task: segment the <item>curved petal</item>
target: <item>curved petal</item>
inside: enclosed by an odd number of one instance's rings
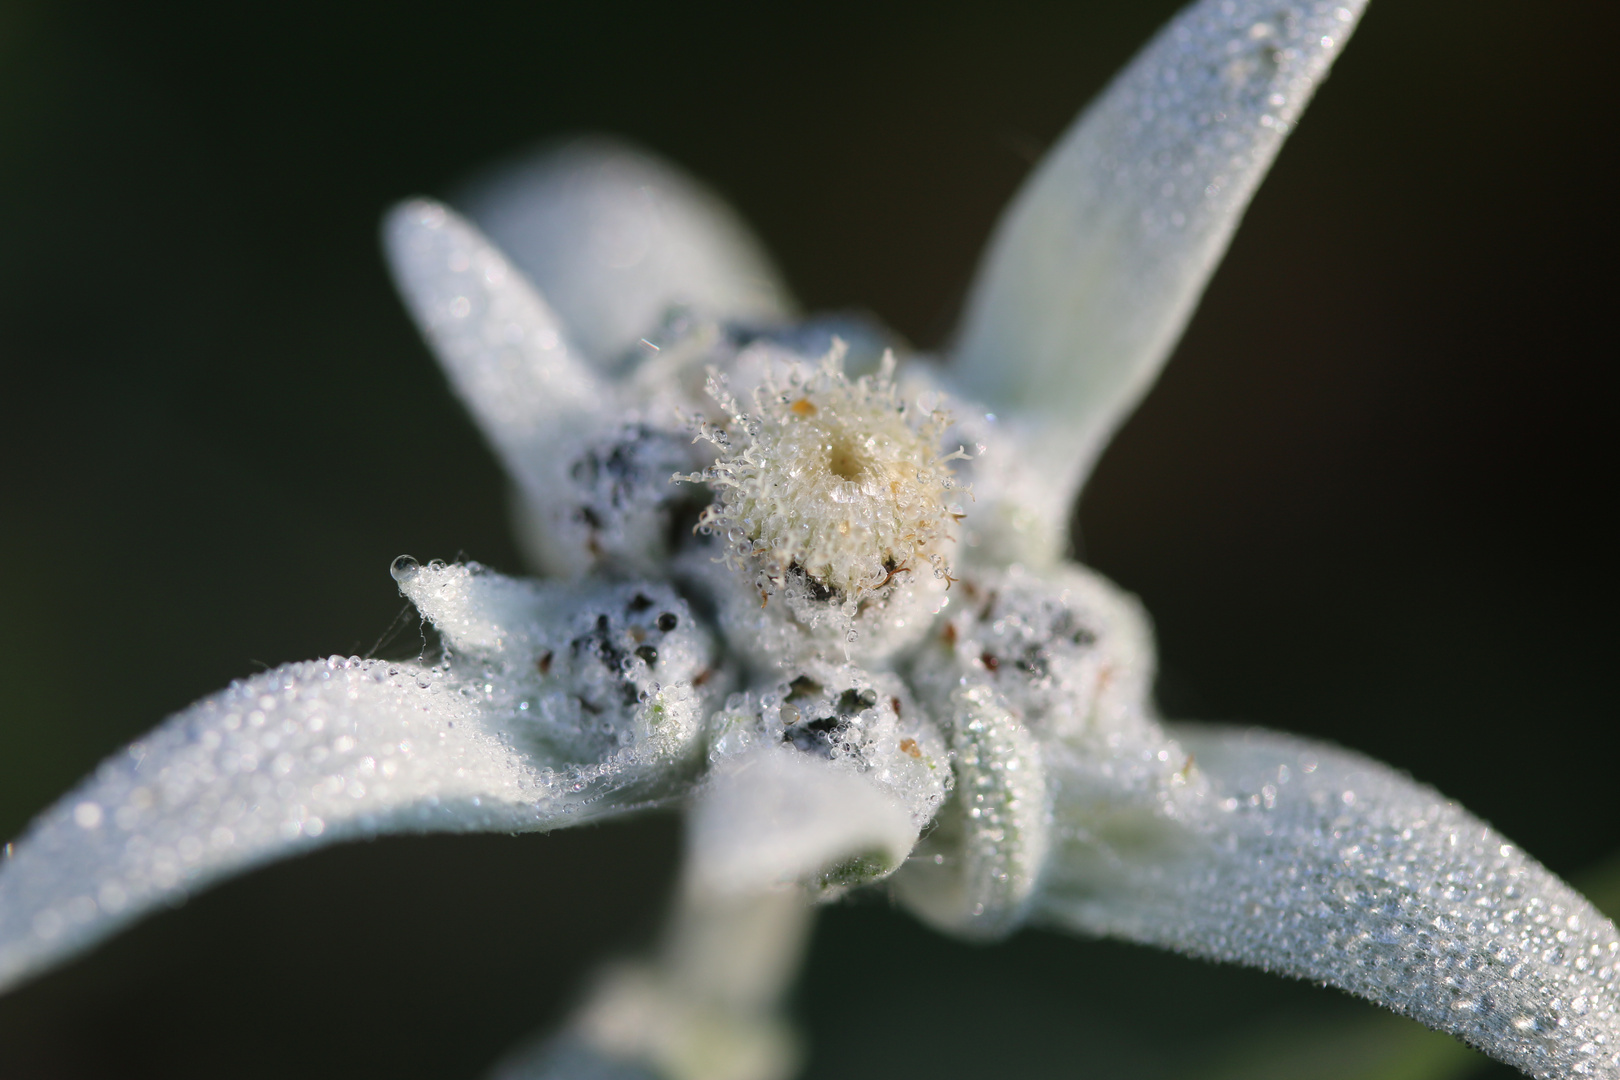
[[[1083,932],[1114,936],[1334,984],[1450,1034],[1539,1078],[1620,1075],[1620,932],[1590,903],[1483,823],[1438,793],[1376,762],[1331,746],[1263,731],[1176,724],[1171,731],[1193,755],[1207,787],[1181,801],[1182,820],[1105,847],[1057,807],[1058,850],[1042,883],[1036,917]]]
[[[759,243],[740,219],[714,194],[673,166],[645,152],[600,136],[549,147],[474,184],[459,202],[553,303],[586,353],[600,364],[614,364],[644,336],[653,334],[673,307],[684,307],[702,316],[754,323],[779,323],[793,314],[794,305]]]
[[[1179,772],[1185,757],[1144,709],[1154,664],[1151,634],[1136,601],[1088,570],[1073,565],[1037,575],[1016,567],[1000,572],[965,571],[957,592],[962,600],[913,660],[912,674],[919,698],[950,734],[956,790],[912,860],[892,881],[893,894],[923,920],[946,932],[987,940],[1012,933],[1026,918],[1052,854],[1054,802],[1091,829],[1113,831],[1158,818],[1188,786]]]
[[[562,573],[581,573],[590,566],[589,545],[580,538],[569,474],[577,449],[608,426],[615,404],[612,390],[577,356],[559,319],[525,279],[485,237],[446,206],[418,198],[396,206],[384,219],[383,238],[389,265],[409,311],[436,354],[450,382],[541,519],[545,566]]]
[[[514,751],[475,702],[443,685],[438,673],[417,665],[335,658],[286,666],[243,680],[187,709],[103,763],[91,777],[38,818],[0,869],[0,989],[85,949],[140,916],[230,874],[339,840],[391,832],[520,830],[553,828],[576,803],[560,783]]]
[[[919,831],[906,805],[872,778],[809,753],[783,748],[767,748],[726,759],[691,815],[689,829],[690,889],[717,897],[747,896],[798,883],[833,892],[886,875],[900,865],[914,846]]]
[[[1046,779],[1037,738],[990,685],[966,685],[949,695],[946,706],[956,777],[956,795],[940,814],[939,824],[892,885],[895,896],[923,920],[943,931],[986,941],[1005,936],[1024,920],[1048,851],[1050,830]]]
[[[1066,133],[1028,181],[997,227],[969,299],[953,366],[962,386],[997,409],[1027,409],[1047,417],[1054,467],[1077,486],[1112,432],[1150,385],[1188,320],[1250,199],[1292,126],[1354,27],[1365,0],[1199,0],[1170,22]]]

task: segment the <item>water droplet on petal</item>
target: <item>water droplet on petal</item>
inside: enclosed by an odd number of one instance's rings
[[[411,580],[417,575],[420,569],[420,564],[412,557],[408,555],[401,555],[394,560],[390,567],[390,573],[394,580],[402,584]]]

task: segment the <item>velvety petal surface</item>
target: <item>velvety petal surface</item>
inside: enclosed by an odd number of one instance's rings
[[[1205,787],[1179,800],[1179,820],[1104,844],[1057,808],[1057,852],[1042,883],[1035,917],[1086,933],[1115,936],[1336,985],[1454,1035],[1537,1078],[1620,1077],[1620,932],[1589,902],[1489,827],[1432,789],[1365,757],[1328,745],[1270,732],[1175,724],[1169,730],[1193,756]]]
[[[600,364],[614,366],[644,335],[654,334],[673,307],[704,317],[767,324],[779,323],[793,314],[793,303],[760,244],[737,215],[718,197],[673,165],[646,152],[601,136],[549,147],[474,184],[458,202],[548,297],[586,353]]]
[[[836,889],[881,877],[900,865],[914,846],[919,831],[906,806],[895,794],[860,772],[797,750],[766,748],[727,759],[692,812],[689,829],[689,874],[694,888],[719,896],[750,895],[797,883]]]
[[[0,989],[82,950],[159,905],[173,904],[221,877],[339,840],[392,832],[541,830],[565,822],[579,799],[566,784],[514,750],[477,701],[444,684],[443,675],[420,665],[336,658],[288,665],[241,681],[189,708],[104,762],[91,777],[37,819],[0,868]]]
[[[1004,411],[1030,410],[1050,418],[1050,453],[1072,483],[1080,482],[1111,433],[1145,392],[1181,333],[1247,205],[1285,138],[1356,24],[1365,0],[1199,0],[1169,23],[1083,114],[1039,166],[998,225],[969,299],[954,362],[957,377],[969,393]]]

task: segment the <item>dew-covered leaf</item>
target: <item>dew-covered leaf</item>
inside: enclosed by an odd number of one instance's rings
[[[1105,845],[1058,814],[1057,852],[1043,880],[1035,918],[1087,933],[1115,936],[1336,985],[1457,1037],[1537,1078],[1620,1077],[1620,932],[1589,902],[1493,830],[1439,793],[1371,760],[1338,748],[1276,733],[1174,724],[1169,731],[1193,755],[1202,786],[1177,802],[1181,820]]]
[[[996,229],[969,300],[955,358],[957,376],[966,389],[999,410],[1027,410],[1047,417],[1056,484],[1074,490],[1110,435],[1150,384],[1179,337],[1255,190],[1314,90],[1354,27],[1365,0],[1198,0],[1167,25],[1066,133],[1029,180]]]
[[[219,878],[339,840],[392,832],[545,830],[567,821],[576,797],[502,737],[478,701],[462,695],[423,665],[335,658],[288,665],[241,681],[187,709],[104,762],[91,777],[36,820],[0,868],[0,988],[67,958],[160,905],[173,904]]]
[[[545,830],[682,796],[693,782],[705,703],[696,676],[712,664],[711,645],[685,604],[666,585],[627,583],[544,584],[507,578],[471,564],[421,566],[402,557],[393,575],[452,647],[439,665],[338,658],[289,665],[245,679],[183,711],[116,755],[36,821],[0,868],[0,988],[88,947],[126,923],[230,874],[339,840],[393,833]]]
[[[599,364],[612,366],[645,335],[653,334],[673,308],[682,308],[700,317],[775,325],[793,314],[793,303],[763,249],[737,215],[720,199],[678,168],[641,150],[600,136],[554,146],[499,170],[472,186],[458,202],[546,295],[586,354]]]

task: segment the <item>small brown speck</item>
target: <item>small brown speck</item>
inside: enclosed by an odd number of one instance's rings
[[[817,414],[818,410],[816,406],[806,398],[800,398],[790,406],[790,411],[795,414],[801,416],[812,416]]]
[[[915,740],[909,737],[901,739],[898,746],[900,750],[913,758],[921,758],[921,752]]]
[[[547,650],[537,658],[537,669],[542,676],[549,675],[553,660],[554,655],[551,650]]]
[[[987,651],[981,654],[980,659],[981,662],[988,671],[995,672],[999,667],[999,659],[991,653]]]

